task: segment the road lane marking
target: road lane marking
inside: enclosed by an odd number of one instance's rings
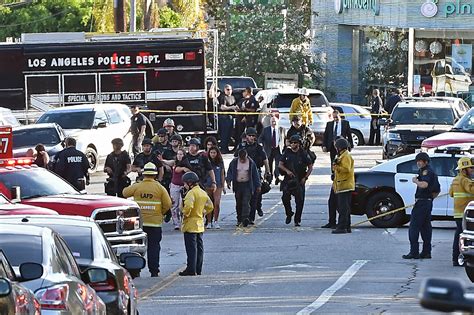
[[[180,267],[172,273],[165,278],[159,283],[146,290],[141,294],[140,295],[139,299],[142,300],[146,299],[150,296],[155,294],[163,290],[168,287],[176,281],[179,277],[179,272],[184,269],[182,268],[184,267]]]
[[[351,279],[369,260],[357,260],[354,264],[350,266],[338,280],[330,287],[323,292],[314,302],[297,313],[297,315],[307,315],[311,314],[326,304],[335,293],[346,285]]]
[[[396,234],[396,233],[398,230],[398,228],[386,228],[384,232],[382,233],[385,234],[392,235]]]

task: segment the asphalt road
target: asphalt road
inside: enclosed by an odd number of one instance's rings
[[[255,313],[276,314],[345,313],[349,314],[416,313],[430,313],[420,307],[417,298],[421,281],[427,277],[438,276],[461,279],[468,285],[468,280],[462,268],[456,268],[451,266],[451,249],[454,230],[454,222],[434,222],[432,260],[406,260],[400,258],[407,253],[409,247],[407,227],[395,229],[377,229],[367,223],[354,229],[352,234],[332,235],[329,230],[320,228],[327,220],[327,201],[330,184],[329,156],[316,149],[318,159],[307,187],[306,199],[301,228],[284,224],[285,216],[278,188],[274,187],[263,199],[264,216],[257,219],[255,228],[235,228],[234,194],[228,193],[223,197],[220,224],[223,229],[206,231],[204,238],[205,257],[202,277],[178,277],[177,272],[184,269],[186,259],[183,236],[169,224],[164,227],[161,255],[161,273],[159,278],[150,278],[147,270],[143,271],[142,276],[134,281],[140,290],[140,314],[250,314]],[[356,168],[371,167],[381,155],[381,148],[367,147],[358,147],[353,152]],[[90,192],[102,192],[103,174],[93,175]],[[353,224],[366,217],[352,216]]]

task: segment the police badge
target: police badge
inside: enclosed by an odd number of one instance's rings
[[[428,170],[424,170],[422,173],[423,177],[424,176],[428,175]]]

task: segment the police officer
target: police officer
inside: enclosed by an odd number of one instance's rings
[[[152,140],[153,144],[153,148],[152,151],[159,155],[163,154],[164,151],[169,150],[171,146],[168,140],[168,134],[166,128],[162,128],[158,130],[157,134]]]
[[[438,181],[438,177],[429,165],[430,159],[427,153],[421,152],[416,155],[416,162],[419,169],[418,175],[413,177],[412,181],[417,187],[415,195],[415,204],[411,213],[409,229],[410,251],[407,255],[402,256],[403,259],[418,259],[420,258],[431,259],[431,240],[432,236],[431,215],[433,200],[440,192],[440,185]],[[419,253],[419,243],[418,241],[420,233],[423,240],[423,248],[421,253]]]
[[[333,234],[340,234],[351,233],[350,223],[351,224],[350,216],[351,218],[351,195],[355,188],[354,165],[354,160],[349,152],[350,144],[345,138],[340,138],[336,140],[334,145],[336,149],[337,153],[332,166],[334,177],[332,190],[336,199],[337,209],[339,216],[337,225],[335,230],[332,231]]]
[[[144,115],[140,111],[138,105],[131,106],[131,112],[132,112],[130,129],[129,130],[132,135],[132,150],[135,157],[141,151],[141,143],[145,137],[146,125],[146,119]]]
[[[163,129],[164,127],[167,131],[168,140],[170,140],[173,135],[177,135],[178,134],[175,130],[175,123],[173,119],[169,118],[168,118],[164,121],[163,125]]]
[[[138,173],[137,181],[139,181],[143,178],[142,173],[144,167],[147,163],[152,162],[157,167],[158,173],[157,179],[162,182],[164,172],[162,162],[160,161],[155,153],[153,153],[152,148],[153,144],[151,140],[146,137],[142,142],[142,152],[137,155],[134,160],[132,165],[131,170]]]
[[[148,243],[147,251],[148,267],[152,277],[158,277],[160,271],[159,267],[160,253],[160,244],[162,237],[162,229],[163,217],[169,210],[172,204],[171,199],[167,191],[155,178],[158,173],[155,163],[148,162],[144,167],[143,174],[143,181],[135,183],[122,191],[125,198],[134,197],[134,201],[138,203],[143,220],[143,230],[147,233]]]
[[[462,231],[462,222],[464,211],[469,202],[474,201],[474,181],[470,179],[474,174],[474,167],[473,160],[469,157],[463,157],[458,160],[458,165],[457,169],[459,173],[454,179],[450,187],[449,193],[454,199],[454,218],[457,226],[453,242],[452,257],[453,266],[461,266],[458,261],[458,258],[460,254],[459,247],[459,237]]]
[[[84,190],[85,186],[84,183],[89,186],[89,172],[88,172],[90,165],[86,155],[82,152],[76,149],[76,139],[69,137],[65,139],[65,148],[56,155],[56,161],[54,165],[54,172],[63,178],[78,190]]]
[[[207,156],[200,152],[199,151],[200,144],[200,140],[196,138],[192,138],[189,142],[189,151],[186,155],[187,160],[188,160],[192,171],[198,175],[200,182],[200,184],[204,187],[208,177],[210,177],[211,181],[211,185],[210,190],[213,192],[217,188],[216,183],[215,175],[211,164]]]
[[[302,116],[298,115],[292,116],[292,125],[288,131],[286,137],[286,143],[288,147],[290,144],[290,140],[293,135],[300,135],[302,142],[302,148],[307,152],[311,159],[314,164],[316,159],[316,155],[314,153],[311,148],[315,140],[315,137],[313,132],[310,128],[303,124]]]
[[[234,155],[236,158],[240,149],[246,149],[248,157],[252,159],[255,163],[257,167],[260,179],[262,178],[261,173],[261,169],[264,165],[265,169],[265,179],[267,182],[271,182],[272,176],[270,171],[269,162],[266,154],[264,150],[262,145],[257,142],[257,130],[252,127],[248,127],[246,131],[246,139],[240,143]],[[255,217],[256,211],[259,216],[263,216],[262,205],[262,194],[260,190],[252,195],[251,204],[251,209],[249,217],[250,222],[251,226],[255,221]]]
[[[302,150],[302,138],[298,135],[294,135],[289,139],[290,146],[283,154],[280,160],[279,165],[281,172],[284,175],[284,179],[281,184],[280,188],[283,192],[282,199],[286,214],[286,224],[291,224],[292,216],[295,214],[294,222],[295,226],[300,226],[304,204],[305,192],[305,184],[311,173],[313,168],[313,163],[306,151]],[[291,196],[294,195],[296,207],[296,214],[292,212],[291,203]]]
[[[213,209],[213,203],[208,195],[199,185],[199,177],[193,172],[187,172],[182,176],[182,180],[188,192],[184,198],[183,207],[183,221],[181,229],[184,235],[184,240],[187,257],[187,266],[185,270],[179,273],[180,276],[190,276],[201,275],[203,260],[203,255],[204,251],[202,235],[204,231],[203,217],[208,213],[211,213]]]
[[[122,192],[125,187],[129,186],[131,182],[127,175],[131,169],[131,161],[128,152],[122,149],[124,145],[122,138],[116,138],[112,140],[113,150],[107,157],[105,162],[104,171],[109,176],[106,181],[105,186],[105,190],[106,194],[114,196],[123,197]]]

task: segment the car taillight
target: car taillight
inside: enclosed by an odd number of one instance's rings
[[[94,307],[94,293],[85,286],[81,284],[78,284],[78,288],[77,292],[79,295],[82,301],[86,311],[93,311]]]
[[[26,157],[27,158],[20,158],[2,159],[0,161],[0,166],[19,166],[32,165],[34,161],[34,159]]]
[[[66,302],[68,298],[69,288],[67,284],[61,284],[37,291],[36,295],[40,303],[43,310],[66,310],[67,308]]]
[[[111,276],[109,276],[107,280],[103,282],[97,282],[88,284],[94,289],[94,290],[98,292],[101,291],[116,291],[117,289],[116,283],[115,279]]]

